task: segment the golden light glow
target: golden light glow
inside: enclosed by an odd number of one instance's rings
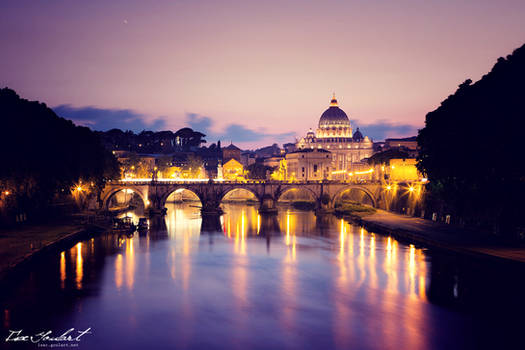
[[[344,221],[342,218],[340,221],[340,256],[339,254],[340,259],[343,259],[344,257],[344,253],[345,235],[345,230]]]
[[[63,289],[65,288],[66,270],[66,264],[65,253],[63,250],[60,255],[60,273],[61,289]]]
[[[242,210],[241,217],[241,234],[244,238],[245,234],[245,214],[244,210]]]
[[[410,192],[412,192],[416,189],[412,186],[410,186],[409,189]]]
[[[360,256],[363,256],[364,254],[364,245],[365,247],[364,240],[364,230],[365,229],[361,228],[360,233],[360,239],[359,243],[360,251]]]
[[[410,244],[408,254],[408,268],[407,285],[407,289],[411,295],[416,295],[416,290],[415,292],[416,287],[415,283],[416,271],[415,250],[414,244]]]
[[[392,189],[391,185],[387,185],[386,188],[387,190],[391,190]]]
[[[375,257],[375,235],[373,234],[371,234],[370,239],[370,257],[373,258]]]
[[[6,191],[8,190],[4,191],[4,195],[8,196],[10,193],[10,191]]]
[[[119,253],[116,258],[115,265],[115,284],[117,289],[120,289],[122,285],[123,279],[123,258],[121,253]]]
[[[80,186],[77,186],[76,189],[79,193],[81,191],[84,189]]]
[[[286,216],[286,245],[290,245],[290,215],[289,211],[287,211]]]
[[[369,174],[374,172],[374,169],[372,168],[370,169],[369,169],[365,171],[357,171],[353,173],[356,175],[360,175]]]
[[[76,246],[76,283],[77,289],[82,289],[83,269],[82,246],[82,244],[80,241]]]
[[[125,251],[126,255],[126,284],[128,288],[128,289],[132,289],[134,284],[135,264],[135,257],[133,245],[133,240],[131,239],[127,239],[126,243],[126,247]]]

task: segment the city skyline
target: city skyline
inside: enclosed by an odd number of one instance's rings
[[[499,57],[509,54],[522,43],[525,31],[521,24],[525,9],[525,5],[517,0],[495,3],[475,1],[428,3],[405,1],[388,4],[377,2],[264,2],[158,2],[154,5],[132,1],[107,3],[96,1],[82,4],[59,1],[44,3],[6,1],[0,15],[1,45],[6,49],[0,60],[0,85],[13,88],[24,98],[45,102],[61,116],[97,130],[106,130],[114,127],[125,129],[175,130],[187,126],[206,133],[208,142],[231,141],[246,149],[274,143],[293,142],[316,124],[334,92],[353,125],[376,140],[386,137],[413,136],[423,126],[425,114],[434,109],[466,79],[477,80],[491,68]]]
[[[525,266],[525,169],[522,160],[525,98],[525,0],[149,0],[46,0],[1,0],[0,5],[0,105],[2,165],[0,171],[0,344],[10,349],[37,347],[72,347],[86,349],[351,349],[394,350],[515,349],[523,343],[522,320],[525,306]]]

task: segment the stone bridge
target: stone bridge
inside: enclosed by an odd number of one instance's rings
[[[107,184],[100,196],[102,209],[108,209],[109,203],[112,196],[119,191],[128,189],[139,195],[150,213],[162,212],[168,198],[173,192],[182,189],[191,191],[198,197],[202,205],[202,213],[218,213],[220,203],[229,192],[238,189],[243,189],[252,193],[259,202],[261,212],[275,210],[277,202],[282,195],[291,190],[300,190],[307,191],[315,202],[317,211],[330,211],[333,207],[336,200],[345,192],[353,189],[363,192],[370,200],[373,206],[377,208],[383,207],[383,191],[380,183],[359,183],[324,181],[293,182],[271,181],[252,181],[244,182],[222,181],[125,181],[115,181]]]

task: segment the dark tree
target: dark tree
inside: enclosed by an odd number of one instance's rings
[[[105,181],[118,176],[119,172],[118,163],[112,154],[103,147],[97,135],[88,128],[76,126],[70,121],[59,117],[43,103],[21,99],[11,88],[0,89],[0,119],[2,123],[0,141],[2,164],[0,168],[0,188],[3,193],[9,193],[11,207],[18,211],[33,214],[43,213],[57,194],[68,193],[73,186],[81,181],[95,192],[103,188]]]
[[[425,127],[419,132],[418,141],[420,152],[418,167],[428,178],[430,182],[428,186],[432,198],[438,199],[443,210],[458,216],[468,223],[478,224],[496,232],[509,235],[523,235],[524,225],[524,175],[525,159],[523,155],[523,134],[525,127],[525,44],[506,58],[499,58],[492,70],[474,85],[470,79],[466,81],[435,110],[427,114]]]

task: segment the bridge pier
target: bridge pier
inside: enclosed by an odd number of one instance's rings
[[[149,223],[150,233],[155,232],[163,232],[167,231],[167,225],[166,227],[165,217],[162,215],[155,215],[149,217]]]
[[[331,196],[325,193],[324,192],[316,201],[316,207],[315,211],[316,215],[324,215],[328,214],[333,213],[334,209],[334,201],[331,197]]]
[[[262,214],[277,214],[278,210],[277,208],[276,201],[271,195],[267,194],[261,198],[258,212]]]
[[[214,215],[218,216],[222,215],[223,211],[220,207],[220,203],[219,203],[215,201],[208,201],[206,202],[202,202],[201,213],[202,216],[214,216]]]
[[[149,207],[145,209],[145,214],[148,218],[163,217],[166,215],[167,209],[165,208],[157,208]]]
[[[202,220],[201,225],[201,232],[210,232],[208,233],[217,232],[221,232],[222,228],[222,226],[220,220],[220,214],[206,213],[201,213]]]

